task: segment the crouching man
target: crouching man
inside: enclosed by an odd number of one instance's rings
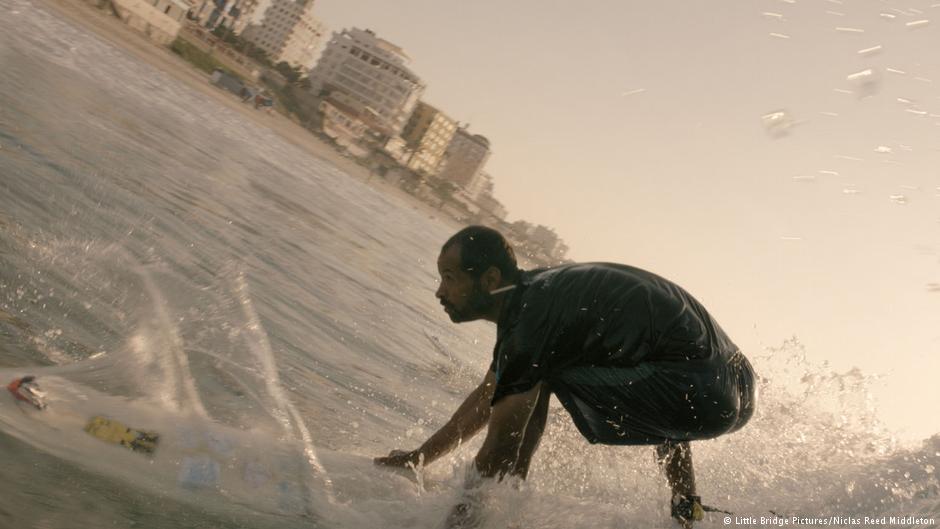
[[[518,269],[512,248],[498,231],[474,225],[456,233],[443,246],[438,261],[440,285],[435,294],[454,323],[484,319],[498,324],[491,369],[446,424],[415,451],[398,451],[374,461],[379,465],[402,467],[433,462],[488,425],[486,438],[474,462],[482,478],[525,477],[546,425],[550,394],[556,396],[588,442],[618,445],[653,445],[672,492],[671,515],[685,528],[703,517],[703,508],[696,489],[689,441],[713,438],[740,429],[751,417],[756,401],[752,366],[702,305],[681,287],[650,272],[626,265],[604,263],[576,264],[526,272]],[[451,527],[462,527],[472,517],[466,504],[456,506],[450,518]]]

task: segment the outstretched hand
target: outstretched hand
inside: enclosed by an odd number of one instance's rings
[[[377,457],[373,459],[374,465],[401,468],[411,468],[417,466],[421,459],[417,451],[412,451],[392,450],[388,456],[381,457]]]

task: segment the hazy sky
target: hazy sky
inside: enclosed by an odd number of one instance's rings
[[[906,438],[939,433],[940,313],[940,272],[940,0],[588,1],[317,0],[316,13],[332,31],[353,26],[371,29],[412,56],[412,68],[428,85],[424,99],[490,139],[494,153],[486,168],[495,177],[495,196],[508,207],[510,220],[523,219],[553,227],[570,246],[572,259],[629,262],[677,280],[705,303],[740,346],[752,355],[795,335],[806,345],[808,356],[840,373],[858,365],[865,373],[887,375],[875,390],[885,423]],[[783,110],[792,124],[785,137],[775,137],[761,116]]]

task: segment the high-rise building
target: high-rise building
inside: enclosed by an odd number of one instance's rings
[[[401,136],[405,142],[407,151],[406,165],[413,170],[431,175],[437,175],[446,149],[450,143],[457,128],[457,123],[438,109],[420,100],[402,131]]]
[[[322,22],[312,16],[303,16],[299,18],[281,52],[280,59],[294,66],[299,66],[305,74],[312,69],[324,45],[327,28]]]
[[[450,181],[463,189],[472,189],[490,155],[489,141],[481,135],[470,134],[465,127],[459,127],[455,133],[445,152],[445,159],[439,173],[439,177]]]
[[[402,49],[378,37],[372,31],[353,28],[334,33],[310,76],[314,94],[341,92],[358,107],[359,112],[369,111],[378,117],[376,122],[381,132],[391,136],[399,134],[403,129],[425,88],[420,78],[408,68],[409,58]]]
[[[325,35],[325,26],[312,15],[314,0],[262,0],[253,4],[250,9],[242,13],[237,27],[243,25],[239,35],[267,53],[273,63],[286,62],[305,71],[313,66]]]

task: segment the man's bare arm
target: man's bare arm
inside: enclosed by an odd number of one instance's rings
[[[464,529],[479,527],[482,506],[479,493],[480,478],[496,478],[500,480],[508,474],[518,474],[523,478],[525,470],[517,464],[520,458],[520,451],[523,447],[526,429],[538,402],[541,389],[539,385],[526,392],[506,396],[494,405],[491,412],[486,440],[475,459],[476,475],[468,475],[468,480],[463,498],[451,511],[444,524],[447,529]]]
[[[489,370],[482,383],[473,391],[467,397],[447,423],[427,440],[419,449],[408,452],[394,450],[389,456],[376,458],[374,462],[379,465],[405,467],[409,465],[417,465],[421,460],[426,465],[454,449],[458,444],[470,438],[486,425],[490,417],[490,404],[495,388],[495,374]]]
[[[526,429],[538,400],[541,386],[538,385],[528,391],[506,396],[494,405],[491,412],[486,439],[475,459],[476,468],[482,477],[495,477],[501,479],[516,468]]]

